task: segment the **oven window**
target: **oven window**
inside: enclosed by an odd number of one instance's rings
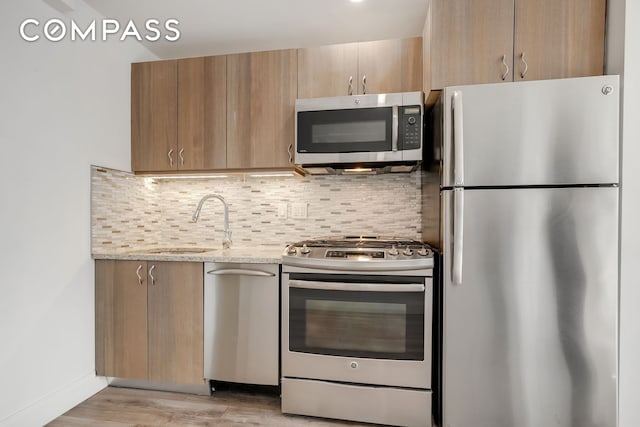
[[[386,303],[352,302],[320,300],[307,300],[305,309],[307,330],[305,345],[309,348],[348,350],[382,353],[406,353],[406,306],[402,304]]]
[[[424,352],[424,292],[376,292],[344,291],[290,288],[289,330],[290,350],[317,354],[384,359],[413,360],[423,360]]]
[[[305,111],[297,113],[297,151],[307,153],[335,153],[392,151],[392,107],[379,107],[374,108],[315,111]]]

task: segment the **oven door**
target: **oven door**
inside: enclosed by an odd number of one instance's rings
[[[309,378],[356,383],[425,388],[430,388],[431,370],[431,343],[432,285],[431,278],[419,277],[335,274],[284,273],[283,278],[283,355],[282,370],[285,377]]]

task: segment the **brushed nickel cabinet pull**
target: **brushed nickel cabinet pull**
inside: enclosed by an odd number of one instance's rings
[[[503,75],[501,77],[503,81],[507,79],[506,78],[508,75],[509,71],[509,67],[507,63],[506,62],[506,55],[503,55],[502,58],[502,63],[505,69],[505,71]]]
[[[292,144],[289,144],[287,150],[289,157],[289,163],[292,163],[293,161],[293,157],[291,149],[292,149]]]
[[[363,94],[366,94],[366,75],[367,74],[363,75],[362,82]]]
[[[353,76],[349,76],[348,85],[348,95],[353,95]]]
[[[528,64],[525,59],[525,52],[523,51],[521,55],[521,60],[523,63],[525,67],[521,74],[521,78],[524,79],[526,74],[528,70]]]
[[[184,159],[183,155],[184,151],[184,148],[181,148],[179,152],[179,157],[181,162],[181,166],[184,166]]]
[[[138,281],[139,285],[142,285],[142,278],[140,274],[141,268],[142,270],[142,265],[139,265],[136,271],[136,274],[138,278]]]
[[[152,273],[153,273],[154,269],[155,269],[155,265],[152,265],[149,270],[148,274],[151,279],[151,284],[154,285],[155,285],[155,278]]]
[[[173,162],[174,164],[172,154],[174,150],[172,149],[170,149],[168,153],[168,157],[170,162],[170,166],[173,167]]]

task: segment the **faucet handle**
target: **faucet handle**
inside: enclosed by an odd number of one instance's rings
[[[232,233],[231,230],[225,230],[224,232],[224,236],[222,244],[223,245],[223,249],[229,249],[232,243],[231,236]]]

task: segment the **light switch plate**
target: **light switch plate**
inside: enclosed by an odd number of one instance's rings
[[[306,218],[307,218],[307,203],[293,203],[291,206],[291,218],[301,219]]]

